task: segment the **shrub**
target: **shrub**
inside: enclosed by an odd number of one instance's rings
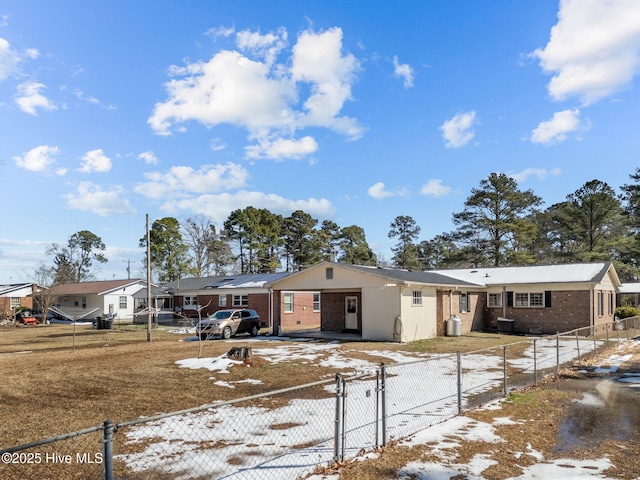
[[[639,309],[635,307],[627,306],[623,306],[625,307],[618,307],[615,312],[616,317],[620,319],[622,319],[630,317],[639,316],[640,314],[640,309]]]

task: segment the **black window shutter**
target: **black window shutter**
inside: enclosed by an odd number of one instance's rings
[[[552,296],[552,292],[550,291],[545,291],[545,307],[551,307]]]
[[[513,293],[512,291],[508,291],[507,294],[507,306],[509,307],[513,307]]]

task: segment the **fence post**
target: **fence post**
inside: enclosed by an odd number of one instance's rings
[[[578,356],[578,363],[581,363],[580,347],[579,343],[578,330],[575,331],[577,348]]]
[[[534,385],[537,384],[537,339],[533,339],[534,359]]]
[[[386,410],[386,369],[385,364],[383,361],[381,364],[381,382],[380,386],[381,398],[381,418],[382,440],[382,446],[386,446],[387,442],[387,438],[386,417],[387,417]]]
[[[629,339],[629,335],[628,320],[630,319],[626,318],[625,319],[625,324],[626,336],[627,340]]]
[[[560,368],[560,339],[559,341],[560,335],[558,331],[556,334],[556,372],[559,372]]]
[[[342,378],[342,428],[341,451],[341,461],[344,461],[345,456],[346,440],[346,424],[347,406],[346,379]]]
[[[339,456],[340,452],[341,416],[341,385],[342,387],[341,375],[339,372],[336,376],[336,398],[334,434],[334,462],[338,462],[340,460]]]
[[[114,429],[114,425],[112,420],[104,420],[103,441],[103,476],[104,480],[113,480],[114,476],[113,469],[113,442],[112,444]]]
[[[507,370],[506,351],[507,347],[505,344],[503,347],[503,393],[505,397],[507,394]]]
[[[375,407],[375,448],[378,448],[380,445],[379,441],[380,437],[379,431],[380,429],[380,370],[376,370],[376,386],[375,390],[376,394]]]
[[[609,339],[609,323],[607,323],[606,326],[606,341],[607,347],[608,349]]]
[[[461,359],[461,355],[460,351],[457,351],[457,386],[458,408],[458,415],[462,414],[462,378]]]

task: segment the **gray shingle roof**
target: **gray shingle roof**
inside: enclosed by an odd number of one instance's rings
[[[398,269],[393,269],[387,268],[340,264],[340,266],[351,269],[399,281],[419,283],[430,285],[447,286],[476,286],[479,284],[462,279],[449,276],[441,272],[429,271],[417,271]]]

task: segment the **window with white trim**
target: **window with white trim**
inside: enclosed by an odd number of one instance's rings
[[[233,306],[236,307],[244,307],[248,306],[249,302],[248,301],[248,295],[233,295]]]
[[[544,294],[541,292],[537,292],[533,293],[529,293],[529,306],[532,307],[544,307]]]
[[[614,311],[614,296],[612,292],[608,292],[608,315],[613,315]]]
[[[126,309],[127,307],[127,296],[119,296],[119,308],[122,309]]]
[[[461,292],[459,296],[459,312],[469,312],[469,296],[467,292]]]
[[[597,292],[597,304],[598,316],[603,316],[604,314],[604,292],[600,290],[600,291]]]
[[[544,292],[534,292],[530,293],[516,292],[514,295],[514,307],[544,307]]]
[[[313,293],[313,311],[316,312],[320,311],[320,293]]]
[[[226,295],[219,295],[218,299],[218,306],[221,307],[226,307],[227,303],[227,300]]]
[[[14,310],[19,307],[20,307],[20,301],[21,301],[20,297],[11,297],[10,300],[10,306],[12,310]]]
[[[193,306],[197,305],[197,296],[185,296],[184,299],[184,306]]]
[[[412,293],[412,305],[415,306],[421,306],[422,304],[422,291],[418,290],[414,290]]]
[[[502,294],[500,293],[488,293],[488,307],[502,307]]]
[[[287,313],[292,313],[294,309],[294,294],[292,293],[284,293],[283,300],[284,298],[284,312]]]

